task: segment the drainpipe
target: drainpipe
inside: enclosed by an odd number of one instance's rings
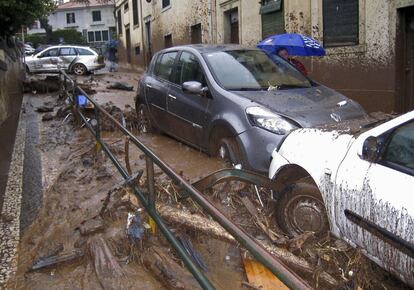
[[[208,22],[209,20],[209,42],[211,45],[213,41],[212,28],[213,23],[212,18],[212,0],[208,0],[208,6],[209,18]]]
[[[144,67],[146,70],[147,66],[147,62],[146,51],[144,35],[144,24],[143,15],[142,4],[142,0],[139,1],[140,5],[140,11],[139,11],[141,14],[140,20],[141,24],[140,26],[141,28],[141,37],[142,51],[144,63]]]

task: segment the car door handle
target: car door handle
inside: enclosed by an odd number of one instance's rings
[[[146,84],[146,87],[151,88],[153,87],[149,84]]]
[[[174,95],[168,94],[169,97],[175,100],[176,98]]]

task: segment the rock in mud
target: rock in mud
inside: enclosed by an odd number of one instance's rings
[[[49,121],[53,119],[54,118],[53,114],[49,113],[47,113],[43,115],[42,120],[43,121]]]

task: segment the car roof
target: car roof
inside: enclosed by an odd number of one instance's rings
[[[195,50],[202,54],[215,52],[224,51],[235,50],[246,49],[253,50],[257,50],[257,48],[249,46],[246,46],[234,44],[218,44],[214,45],[210,44],[194,44],[192,45],[188,45],[176,46],[162,50],[162,52],[164,52],[178,50],[190,49]]]
[[[66,48],[70,47],[75,48],[80,48],[91,49],[90,47],[86,46],[71,45],[67,45],[63,44],[65,45],[56,45],[47,47],[47,49],[60,48]]]

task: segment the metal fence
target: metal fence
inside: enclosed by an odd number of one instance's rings
[[[311,287],[295,273],[268,252],[249,235],[210,203],[202,194],[156,155],[153,151],[144,144],[91,98],[62,70],[59,74],[62,86],[63,92],[72,102],[75,113],[80,120],[93,135],[97,143],[114,165],[125,180],[125,185],[129,186],[149,215],[155,222],[161,232],[169,242],[183,261],[185,265],[199,283],[203,289],[216,289],[198,267],[197,267],[180,243],[157,212],[155,205],[156,197],[154,179],[154,163],[176,184],[191,198],[217,222],[226,230],[246,249],[260,262],[264,265],[286,285],[292,289],[311,289]],[[108,118],[129,140],[145,154],[146,162],[147,183],[148,188],[146,193],[137,187],[135,180],[140,173],[132,174],[130,170],[125,168],[111,151],[109,147],[101,137],[100,121],[102,117]],[[84,95],[93,106],[94,112],[94,119],[88,120],[79,104],[78,95]]]

